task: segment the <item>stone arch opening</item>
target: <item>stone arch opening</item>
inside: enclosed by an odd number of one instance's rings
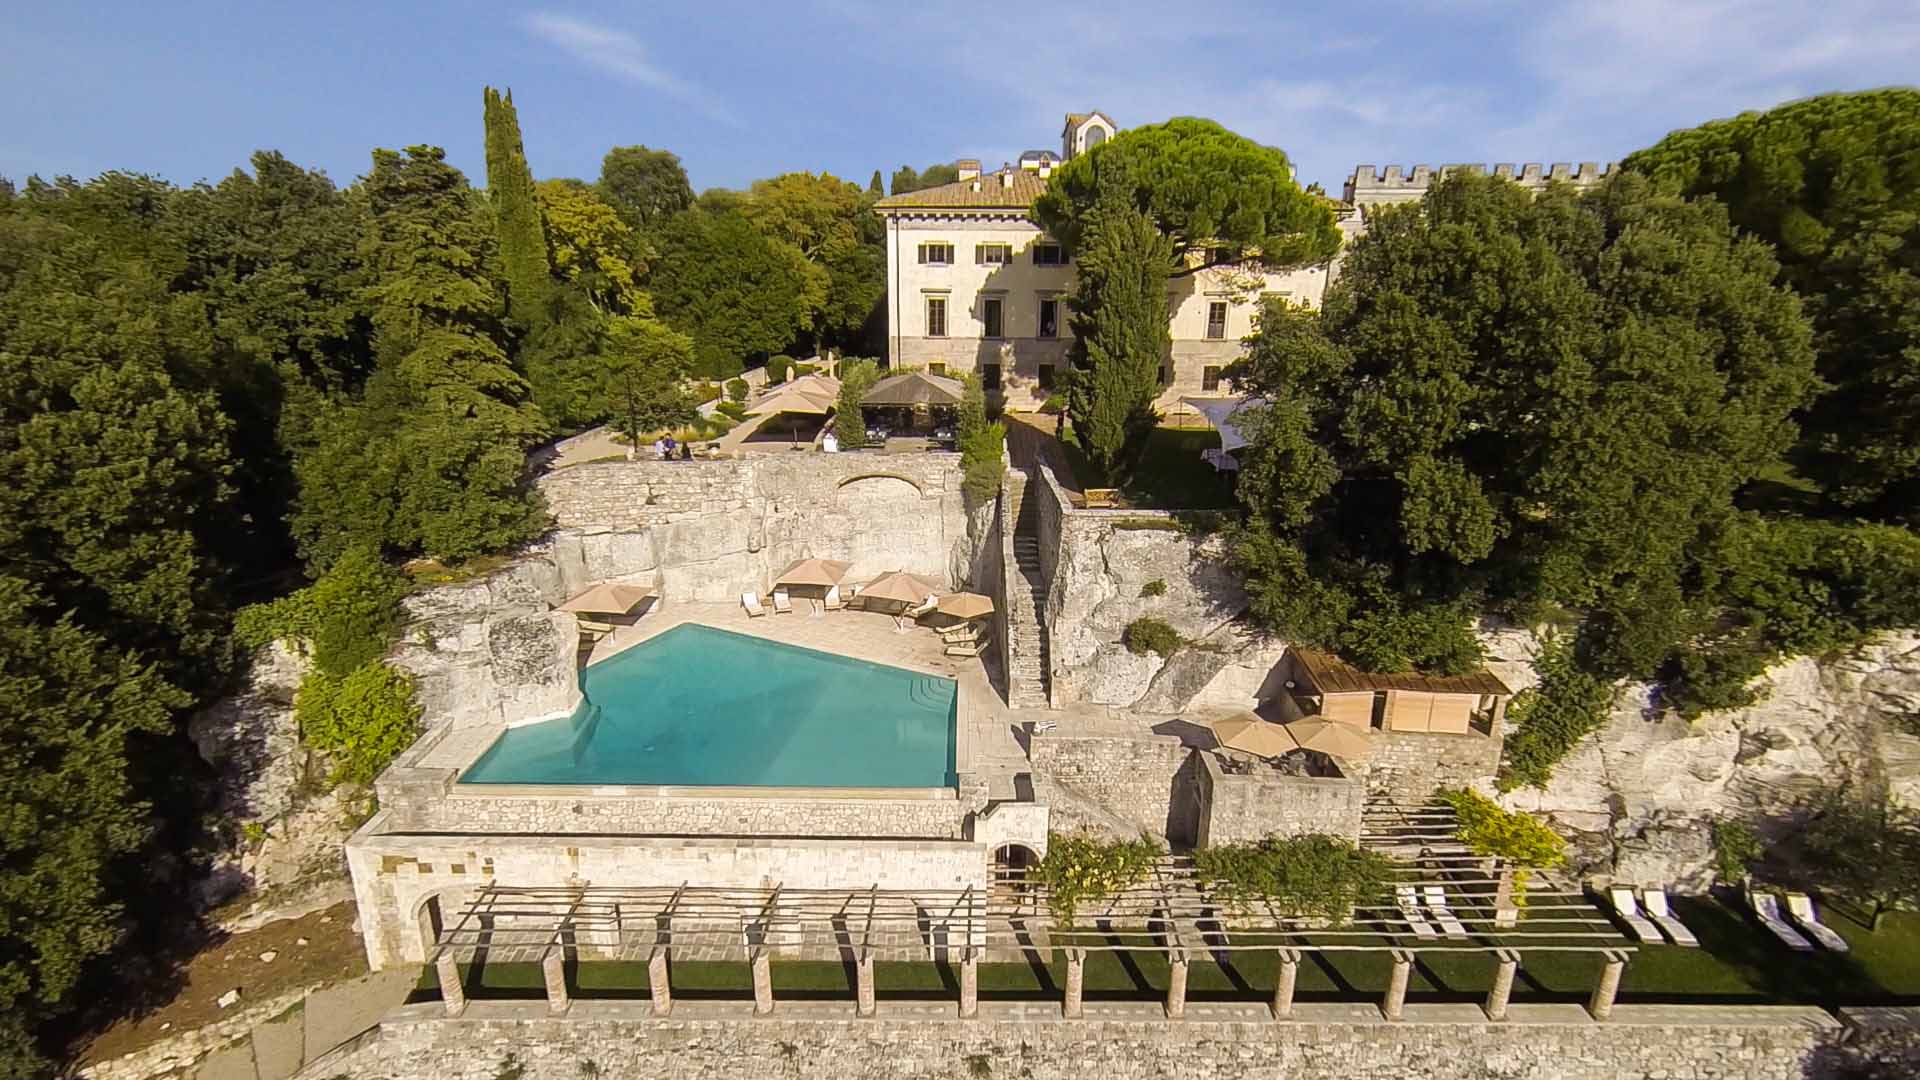
[[[1040,856],[1030,847],[1024,844],[1010,842],[1001,845],[994,850],[993,855],[994,868],[998,876],[1024,878],[1030,870],[1040,862]]]
[[[423,959],[431,960],[440,937],[446,926],[446,912],[442,902],[443,893],[433,893],[422,899],[415,908],[414,922],[420,937]]]
[[[866,473],[844,478],[836,487],[843,490],[850,486],[868,481],[897,481],[905,484],[912,488],[916,495],[924,495],[924,490],[919,482],[907,476],[895,473]],[[885,489],[888,485],[884,484],[869,484],[865,490]]]

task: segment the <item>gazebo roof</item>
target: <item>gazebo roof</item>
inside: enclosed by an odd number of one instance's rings
[[[1363,671],[1332,655],[1305,649],[1297,649],[1292,652],[1302,672],[1319,693],[1337,693],[1393,690],[1447,694],[1509,696],[1514,692],[1485,669],[1460,676],[1436,676],[1410,672],[1389,673]]]
[[[883,379],[876,383],[861,400],[866,405],[906,406],[923,404],[932,405],[959,405],[964,395],[964,387],[960,380],[913,371]]]

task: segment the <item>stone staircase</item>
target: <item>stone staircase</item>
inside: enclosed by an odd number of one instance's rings
[[[1048,640],[1042,617],[1046,602],[1046,584],[1041,560],[1037,506],[1027,496],[1027,477],[1018,470],[1009,473],[1006,494],[1008,519],[1013,522],[1012,547],[1014,565],[1006,568],[1006,580],[1009,672],[1008,687],[1009,705],[1015,708],[1045,708],[1049,706],[1048,683],[1050,664]]]

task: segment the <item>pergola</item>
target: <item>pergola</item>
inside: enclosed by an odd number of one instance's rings
[[[1373,952],[1390,954],[1393,968],[1381,1007],[1387,1019],[1400,1019],[1415,958],[1421,952],[1492,953],[1498,965],[1484,1008],[1491,1019],[1504,1019],[1516,971],[1526,953],[1594,953],[1605,962],[1588,1008],[1597,1020],[1609,1016],[1631,945],[1575,884],[1536,869],[1528,874],[1524,910],[1511,902],[1513,873],[1441,842],[1397,863],[1389,890],[1354,907],[1350,920],[1336,923],[1260,902],[1236,904],[1214,893],[1186,857],[1162,857],[1144,879],[1080,910],[1070,925],[1053,916],[1045,887],[1009,869],[983,890],[732,888],[687,885],[649,888],[485,886],[439,936],[432,955],[450,1014],[465,1009],[458,968],[462,962],[539,962],[553,1011],[569,1008],[564,966],[568,957],[645,961],[655,1013],[672,1011],[670,960],[736,960],[750,965],[756,1013],[773,1011],[771,958],[840,960],[855,970],[856,1010],[863,1016],[874,1012],[874,959],[958,963],[961,1017],[978,1014],[978,963],[988,956],[1034,960],[1059,949],[1065,956],[1064,1016],[1080,1017],[1087,953],[1162,952],[1171,966],[1165,1009],[1171,1018],[1184,1014],[1188,965],[1196,954],[1224,962],[1236,953],[1266,952],[1277,956],[1279,976],[1270,1007],[1277,1020],[1291,1016],[1299,962],[1308,953]],[[1404,898],[1435,886],[1444,892],[1447,916]],[[1411,830],[1382,824],[1387,837],[1412,835]]]

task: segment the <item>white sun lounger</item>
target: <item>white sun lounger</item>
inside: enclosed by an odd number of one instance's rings
[[[1436,884],[1428,884],[1421,889],[1426,906],[1446,937],[1468,937],[1468,930],[1452,911],[1447,901],[1444,888]]]
[[[793,610],[789,596],[785,591],[777,590],[771,594],[772,607],[775,613],[782,613],[791,614]]]
[[[1654,924],[1641,915],[1632,890],[1624,886],[1612,886],[1608,892],[1608,897],[1620,918],[1627,926],[1636,939],[1655,944],[1663,944],[1664,940]]]
[[[1398,885],[1396,889],[1396,898],[1400,914],[1407,923],[1412,933],[1419,938],[1435,938],[1439,936],[1438,931],[1422,917],[1419,911],[1419,899],[1414,885]]]
[[[948,656],[970,658],[980,656],[985,650],[990,642],[984,637],[968,643],[949,644],[944,647],[944,654]]]
[[[1777,899],[1773,894],[1748,892],[1748,903],[1763,926],[1784,944],[1797,951],[1811,951],[1815,946],[1781,919]]]
[[[1785,895],[1788,915],[1802,930],[1821,946],[1831,951],[1843,953],[1849,951],[1848,942],[1835,931],[1820,920],[1809,895],[1798,892],[1790,892]]]
[[[1650,887],[1642,889],[1641,898],[1646,913],[1675,944],[1682,947],[1699,947],[1699,940],[1673,913],[1663,888]]]
[[[767,612],[760,602],[757,595],[749,592],[741,594],[740,601],[747,614],[751,617],[765,616]]]

